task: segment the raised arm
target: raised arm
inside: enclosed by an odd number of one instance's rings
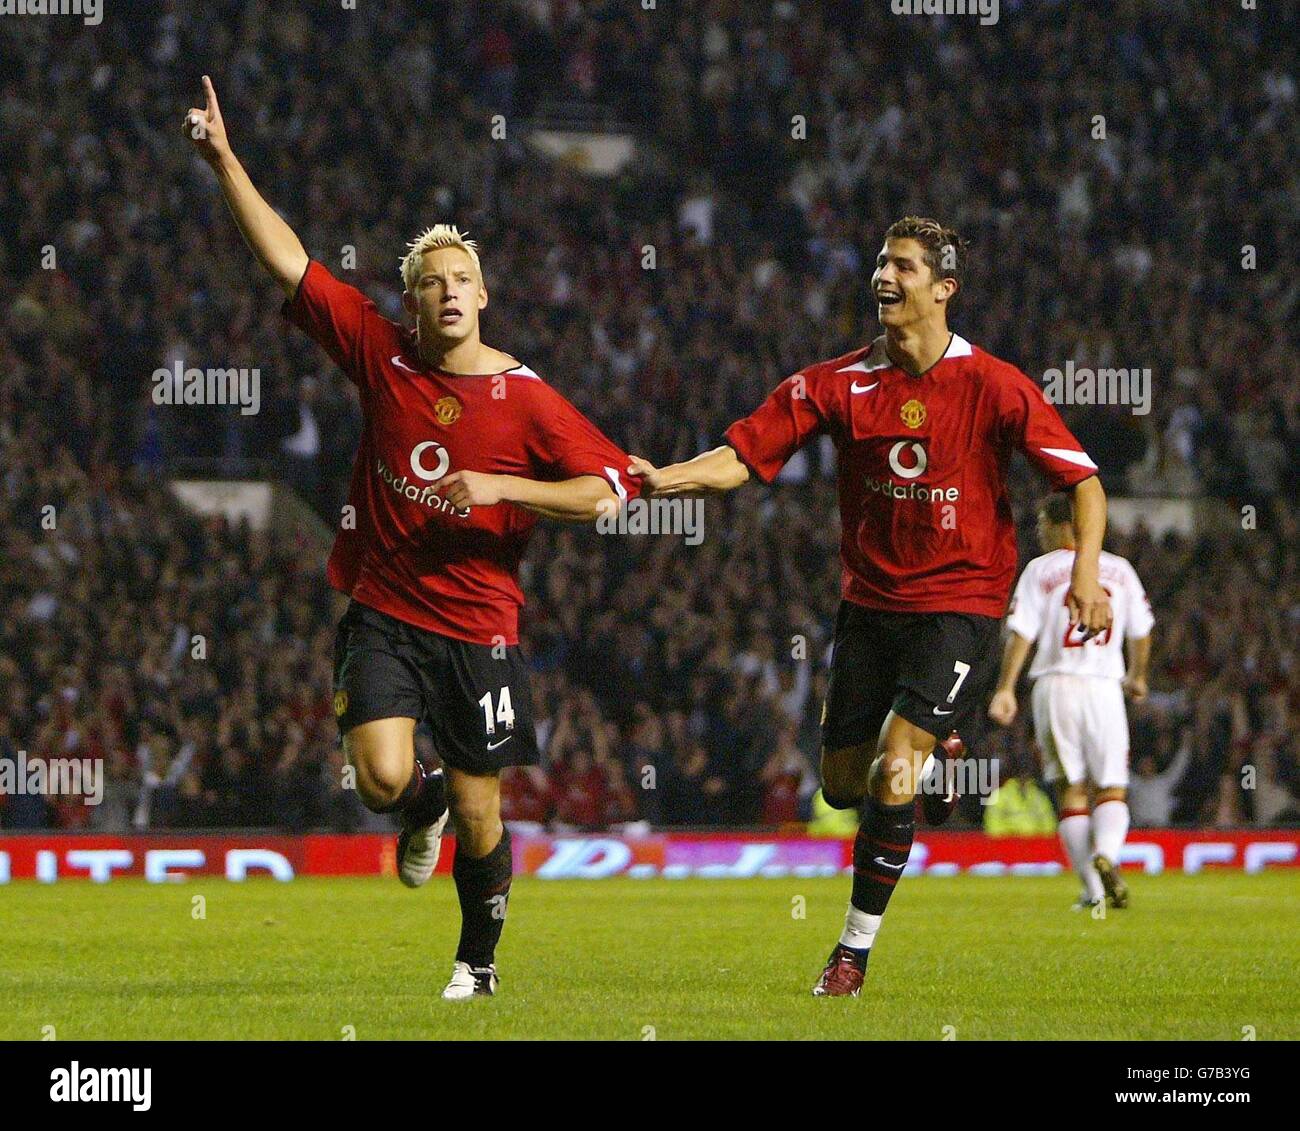
[[[665,496],[706,492],[726,492],[743,484],[749,479],[749,470],[731,446],[723,445],[683,462],[658,468],[641,458],[633,456],[627,472],[641,479],[644,493],[653,496]]]
[[[244,239],[261,265],[269,272],[287,295],[293,295],[307,268],[309,258],[295,233],[258,192],[230,147],[216,94],[209,76],[202,79],[206,102],[204,109],[190,108],[185,115],[184,129],[198,152],[214,171],[226,201]]]

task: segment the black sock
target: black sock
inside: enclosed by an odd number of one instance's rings
[[[504,925],[512,876],[512,857],[510,830],[503,825],[502,836],[496,847],[484,857],[472,858],[466,855],[458,842],[452,870],[462,913],[462,924],[456,959],[473,967],[483,967],[493,963],[495,950]]]
[[[865,818],[855,840],[853,853],[854,871],[851,902],[854,907],[868,914],[882,915],[909,855],[914,836],[914,805],[912,801],[897,805],[884,805],[871,797],[867,802]]]
[[[372,810],[381,813],[397,813],[407,828],[419,828],[436,820],[446,806],[445,776],[441,773],[426,771],[417,759],[410,779],[397,799],[388,805]]]

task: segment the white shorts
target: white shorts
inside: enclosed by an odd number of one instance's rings
[[[1049,782],[1064,780],[1071,784],[1079,784],[1088,779],[1098,788],[1126,787],[1129,779],[1129,735],[1124,697],[1120,681],[1103,677],[1060,674],[1048,674],[1038,679],[1033,687],[1032,704],[1036,739],[1043,759],[1044,777]]]

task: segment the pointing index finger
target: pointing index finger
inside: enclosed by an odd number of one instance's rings
[[[217,96],[211,80],[208,75],[202,75],[202,83],[207,101],[207,107],[208,111],[218,114],[220,113]]]

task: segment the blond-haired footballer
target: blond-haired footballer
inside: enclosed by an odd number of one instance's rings
[[[231,149],[212,82],[204,75],[205,107],[188,110],[184,129],[214,172],[234,219],[253,253],[286,294],[285,316],[318,343],[358,387],[364,425],[347,498],[356,523],[341,523],[328,563],[329,583],[352,598],[337,632],[333,706],[360,797],[370,809],[398,816],[398,877],[410,888],[425,884],[434,872],[449,816],[458,830],[453,875],[463,919],[447,999],[492,995],[499,985],[494,953],[504,925],[512,875],[510,832],[500,819],[500,771],[504,766],[538,762],[527,667],[518,645],[519,565],[539,516],[583,523],[614,510],[637,489],[624,478],[629,458],[525,364],[481,341],[479,317],[489,300],[476,245],[451,225],[436,225],[419,235],[401,261],[405,308],[415,324],[411,331],[382,317],[366,297],[310,258],[295,234],[258,193]],[[444,769],[425,769],[415,757],[413,731],[422,720],[430,726]]]

